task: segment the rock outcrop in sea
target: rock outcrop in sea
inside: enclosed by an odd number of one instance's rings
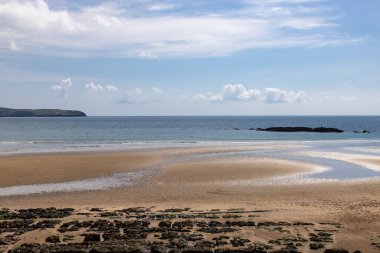
[[[280,132],[307,132],[326,133],[342,133],[345,131],[340,129],[334,128],[330,128],[320,127],[316,128],[304,127],[271,127],[269,128],[257,128],[256,131],[261,131]]]

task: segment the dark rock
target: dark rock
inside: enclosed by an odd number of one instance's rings
[[[243,217],[241,215],[233,214],[227,214],[223,216],[222,217],[222,218],[229,219],[235,219]]]
[[[90,230],[93,231],[104,231],[108,230],[113,229],[115,228],[115,224],[109,220],[101,219],[96,221],[90,226]],[[78,223],[76,227],[79,227],[79,223]],[[126,226],[126,222],[125,225],[123,226]]]
[[[149,208],[139,207],[136,207],[132,208],[127,208],[122,210],[122,212],[127,213],[144,213],[150,211],[150,209]]]
[[[257,225],[257,227],[269,227],[273,226],[277,227],[282,226],[290,226],[293,224],[286,222],[281,222],[283,221],[277,222],[268,221],[266,222],[259,222]]]
[[[28,244],[23,244],[16,248],[9,251],[7,252],[10,253],[40,253],[41,251],[41,245],[39,244],[32,243]]]
[[[118,229],[114,229],[116,230],[109,230],[105,232],[104,233],[102,237],[103,237],[104,241],[117,240],[122,240],[123,238],[123,236],[119,234],[119,233]]]
[[[190,234],[181,234],[181,237],[188,241],[199,241],[204,239],[202,238],[204,238],[202,234],[199,234],[194,233]]]
[[[129,246],[121,244],[117,242],[118,243],[110,244],[97,244],[93,246],[89,253],[144,253],[148,251],[142,247],[138,246]]]
[[[131,228],[145,228],[149,227],[150,223],[149,221],[145,220],[133,220],[131,221],[126,221],[125,224],[128,229],[128,227]]]
[[[169,231],[162,233],[160,238],[159,236],[159,239],[164,240],[178,238],[179,235],[178,232],[172,231]]]
[[[217,249],[213,252],[218,253],[249,253],[266,253],[267,251],[259,249],[251,248],[247,248],[245,249]]]
[[[62,218],[72,215],[74,211],[74,209],[70,208],[57,209],[53,207],[52,207],[44,209],[43,208],[29,209],[21,209],[17,211],[19,212],[13,212],[9,215],[8,219],[32,219],[43,218],[47,219]]]
[[[99,215],[102,217],[110,217],[119,216],[122,214],[115,212],[101,212]]]
[[[126,225],[123,231],[124,235],[124,238],[128,240],[137,240],[146,239],[150,231],[149,226],[150,222],[149,221],[141,220],[135,220],[133,221],[126,221],[125,224]]]
[[[48,243],[60,243],[60,239],[58,235],[53,235],[48,237],[47,237],[45,241]]]
[[[214,240],[215,241],[215,245],[218,246],[223,246],[229,244],[227,240],[227,239],[231,238],[229,236],[221,235],[218,237],[216,237],[211,240]]]
[[[332,234],[327,232],[322,231],[317,234],[311,233],[309,234],[310,238],[309,237],[310,241],[317,242],[333,242],[333,239],[331,238]]]
[[[192,247],[188,247],[190,248],[186,248],[182,250],[182,253],[211,253],[213,252],[210,248],[206,248]]]
[[[80,228],[76,226],[80,223],[79,222],[78,220],[72,220],[74,221],[70,221],[63,224],[56,230],[59,231],[57,232],[64,233],[68,231],[78,231],[79,229]]]
[[[88,251],[87,246],[82,244],[77,243],[73,244],[57,244],[46,247],[46,245],[43,245],[42,248],[42,252],[45,253],[87,253]]]
[[[10,215],[10,209],[6,208],[2,208],[0,211],[0,220],[4,219],[8,219],[8,218]]]
[[[168,252],[168,248],[166,246],[158,244],[152,244],[150,250],[151,248],[151,253],[166,253]]]
[[[213,234],[228,233],[234,232],[239,230],[238,229],[227,227],[220,228],[212,227],[203,227],[197,230],[200,232],[209,233]]]
[[[281,132],[309,132],[328,133],[342,133],[345,131],[335,128],[330,128],[320,127],[316,128],[304,127],[272,127],[268,128],[257,128],[256,131],[262,131]]]
[[[342,248],[334,248],[332,249],[325,249],[324,253],[348,253],[350,252]]]
[[[195,248],[200,249],[209,249],[216,246],[214,242],[209,241],[205,240],[201,240],[201,241],[196,242],[194,245]]]
[[[173,223],[169,220],[167,220],[159,222],[158,226],[161,228],[171,228],[172,224]]]
[[[84,241],[82,242],[99,242],[101,241],[101,237],[100,234],[96,234],[92,233],[90,234],[84,234]]]
[[[170,209],[166,209],[161,212],[167,212],[178,213],[186,211],[190,211],[192,209],[188,208],[172,208]]]
[[[324,244],[320,243],[311,243],[310,245],[309,243],[309,248],[313,250],[316,250],[324,248]]]
[[[313,226],[314,224],[315,223],[303,222],[297,222],[293,223],[293,225],[298,226]]]
[[[57,225],[61,223],[61,221],[59,220],[45,220],[41,221],[37,223],[32,225],[31,227],[33,228],[40,229],[53,228]]]
[[[0,233],[9,232],[15,232],[19,234],[22,234],[28,231],[36,230],[30,226],[34,223],[34,220],[28,219],[24,219],[26,220],[20,220],[4,221],[0,222]]]
[[[255,226],[255,222],[251,221],[227,221],[226,220],[225,225],[230,227],[231,226],[236,226],[240,227],[249,226]]]
[[[185,239],[181,238],[173,238],[175,239],[171,239],[170,242],[171,246],[173,246],[177,248],[182,249],[188,246],[188,242]]]
[[[145,240],[148,236],[149,235],[148,231],[142,231],[136,230],[130,229],[132,230],[124,230],[124,236],[123,238],[127,240]]]
[[[160,214],[152,216],[151,215],[151,219],[158,220],[172,220],[177,218],[177,215],[171,214]]]
[[[17,243],[19,240],[18,238],[13,235],[8,235],[4,237],[0,237],[0,245],[9,245]]]
[[[216,221],[210,221],[208,224],[209,227],[220,227],[224,224],[223,223]]]
[[[208,225],[209,224],[205,221],[195,221],[194,224],[198,227],[207,227]]]
[[[334,234],[328,232],[322,231],[321,230],[318,234],[318,236],[323,237],[330,237]]]
[[[172,228],[176,229],[180,229],[180,230],[184,228],[192,228],[193,226],[193,222],[191,220],[188,220],[184,221],[178,221],[173,223]]]
[[[289,245],[284,248],[278,249],[280,250],[273,251],[273,253],[299,253],[299,251],[296,247],[292,245]]]
[[[71,241],[74,240],[75,236],[73,235],[64,235],[63,238],[63,242]]]
[[[243,239],[239,237],[234,237],[232,241],[231,239],[230,241],[233,247],[245,246],[245,242],[246,243],[251,241],[247,239]]]

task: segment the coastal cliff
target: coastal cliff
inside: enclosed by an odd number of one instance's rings
[[[0,106],[0,117],[86,117],[86,114],[83,112],[75,110],[71,110],[49,109],[21,109],[1,108]]]

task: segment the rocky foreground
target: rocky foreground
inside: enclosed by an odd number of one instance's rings
[[[40,209],[29,209],[13,211],[6,209],[0,209],[0,252],[20,253],[55,252],[77,253],[136,252],[232,252],[301,252],[310,251],[332,253],[342,253],[349,252],[341,248],[334,248],[335,237],[342,227],[339,223],[328,221],[316,224],[305,221],[293,222],[265,220],[265,213],[272,212],[268,210],[248,210],[238,209],[222,210],[214,209],[209,211],[185,209],[170,209],[154,211],[148,208],[139,207],[113,211],[96,208],[78,212],[70,208],[58,209],[54,208]],[[380,249],[380,243],[373,242],[372,246],[374,250]]]

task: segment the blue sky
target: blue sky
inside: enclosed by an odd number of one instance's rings
[[[2,0],[0,6],[0,106],[19,108],[57,108],[82,110],[91,115],[376,115],[380,112],[380,50],[378,13],[380,13],[380,2],[373,0],[240,0],[229,1],[205,0],[192,1],[160,0],[89,1],[49,0]]]

